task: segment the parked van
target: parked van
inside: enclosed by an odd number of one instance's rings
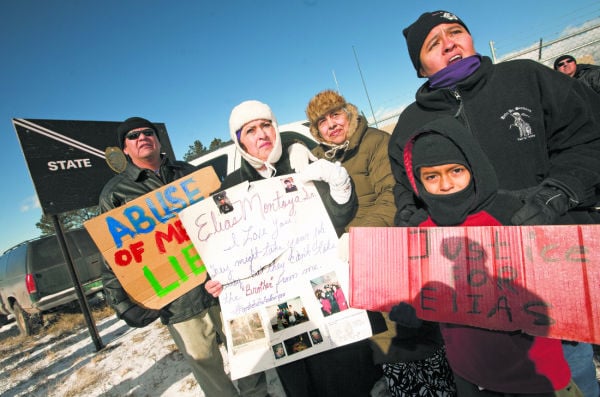
[[[53,235],[23,242],[5,251],[0,258],[0,322],[5,322],[8,315],[13,314],[22,334],[30,336],[42,319],[43,312],[78,300],[71,276],[56,236]],[[75,268],[85,293],[91,295],[102,290],[101,272],[103,264],[100,252],[86,230],[82,228],[66,232],[65,240]]]
[[[223,147],[192,160],[189,163],[196,166],[200,169],[212,165],[220,181],[223,181],[227,175],[240,168],[242,158],[235,145],[232,143],[227,146]],[[279,126],[280,134],[282,142],[287,142],[297,140],[304,142],[310,149],[314,148],[317,144],[309,130],[309,123],[306,121],[300,121]]]

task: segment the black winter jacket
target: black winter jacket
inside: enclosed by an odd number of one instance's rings
[[[159,317],[164,324],[181,322],[201,312],[210,306],[217,305],[218,301],[205,291],[204,284],[198,286],[172,302],[160,310],[153,310],[141,307],[131,300],[123,288],[110,267],[105,263],[102,276],[104,288],[109,303],[119,318],[123,319],[128,325],[135,327],[144,327]],[[146,169],[141,169],[129,162],[124,172],[113,177],[105,186],[100,195],[100,209],[102,213],[109,211],[195,171],[195,167],[187,163],[178,161],[171,162],[164,156],[160,169],[160,177],[150,170]]]
[[[596,93],[600,94],[600,66],[587,64],[577,64],[576,72],[573,77],[581,81],[585,84],[592,88]]]
[[[482,57],[481,65],[472,75],[459,82],[454,89],[431,89],[427,82],[417,90],[416,99],[401,115],[390,140],[389,152],[392,169],[397,182],[394,192],[398,213],[415,202],[404,171],[403,148],[408,138],[427,122],[448,115],[456,117],[470,130],[495,168],[500,189],[515,191],[535,187],[548,177],[559,181],[580,204],[561,219],[561,223],[595,223],[589,213],[579,209],[593,205],[598,201],[596,188],[600,181],[600,97],[577,81],[534,61],[522,60],[504,62],[494,65],[488,57]]]

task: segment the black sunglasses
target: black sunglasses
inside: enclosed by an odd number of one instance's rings
[[[571,63],[575,61],[572,59],[567,59],[563,61],[562,61],[557,64],[558,67],[561,67],[567,64],[567,63]]]
[[[145,130],[133,132],[128,133],[125,137],[129,140],[136,140],[141,135],[139,134],[144,134],[146,136],[152,136],[156,133],[154,131],[150,129],[147,129]]]

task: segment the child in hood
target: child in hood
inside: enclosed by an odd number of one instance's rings
[[[511,195],[498,190],[498,184],[495,172],[489,161],[473,137],[460,122],[451,117],[444,117],[426,124],[408,140],[404,153],[404,164],[412,190],[428,214],[427,218],[419,226],[423,227],[446,226],[491,226],[510,225],[511,216],[523,205],[518,199]],[[440,324],[446,348],[446,354],[454,375],[458,396],[532,396],[580,396],[581,392],[572,381],[569,367],[564,357],[560,340],[525,334],[519,331],[505,332],[457,324]],[[413,307],[406,303],[401,303],[392,310],[389,316],[401,325],[417,327],[421,324]],[[485,257],[465,255],[455,259],[453,271],[458,272],[478,267],[484,269]],[[458,281],[454,285],[455,292],[470,293],[469,286]],[[513,291],[505,292],[509,300],[511,294],[533,294],[516,285]],[[449,239],[448,244],[465,244],[461,241]],[[474,293],[485,294],[485,290],[478,288]],[[491,289],[496,288],[495,283],[489,283]]]

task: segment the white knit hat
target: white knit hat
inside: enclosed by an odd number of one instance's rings
[[[282,153],[282,149],[279,130],[277,121],[269,106],[257,100],[249,100],[241,103],[232,109],[229,121],[230,135],[232,139],[238,148],[243,158],[247,160],[254,168],[259,169],[265,165],[269,168],[274,170],[273,164],[277,162],[280,158]],[[276,141],[270,154],[266,161],[261,160],[248,154],[241,146],[239,142],[238,132],[243,126],[249,122],[262,119],[270,120],[276,131]]]

